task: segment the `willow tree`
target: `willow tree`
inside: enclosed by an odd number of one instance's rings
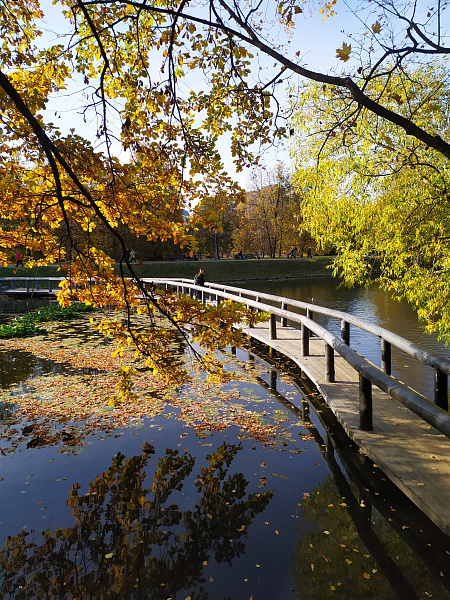
[[[105,322],[102,329],[117,335],[121,346],[133,342],[155,370],[174,377],[173,356],[165,347],[169,330],[156,319],[161,314],[177,327],[189,323],[200,342],[212,348],[217,341],[238,343],[231,324],[250,316],[241,308],[199,309],[195,302],[169,294],[156,295],[143,289],[128,260],[129,250],[120,234],[122,228],[149,239],[171,240],[181,247],[196,248],[187,226],[169,216],[200,205],[215,207],[194,212],[192,227],[200,220],[214,229],[225,196],[239,197],[241,191],[225,172],[218,150],[219,140],[225,136],[238,170],[258,162],[258,155],[250,150],[289,134],[277,97],[285,78],[293,74],[331,86],[341,103],[339,122],[349,126],[370,112],[449,159],[450,147],[432,120],[416,120],[415,113],[391,98],[387,83],[394,72],[403,72],[414,57],[447,54],[442,25],[446,1],[421,16],[414,3],[370,2],[357,14],[363,25],[362,37],[338,48],[338,58],[352,67],[341,76],[309,69],[300,49],[290,42],[305,22],[304,6],[293,0],[234,2],[223,0],[137,0],[63,0],[48,9],[51,22],[56,10],[61,31],[43,36],[44,16],[37,0],[14,0],[1,3],[0,103],[1,111],[0,245],[4,250],[0,257],[5,262],[13,246],[41,252],[42,262],[67,261],[72,282],[59,296],[63,303],[76,298],[95,304],[128,311],[127,323]],[[59,130],[48,110],[59,97],[63,111],[67,98],[79,93],[71,132]],[[120,256],[120,273],[114,276],[112,257],[93,243],[95,228],[100,226],[116,238]],[[150,326],[144,331],[133,330],[131,318],[135,308],[148,314]],[[92,140],[82,139],[76,119],[90,122]],[[331,18],[340,1],[334,0],[326,6],[311,7]],[[285,37],[285,47],[276,38],[280,30]],[[258,57],[266,59],[263,68],[257,68]],[[367,43],[355,56],[355,46]],[[119,150],[125,152],[126,160],[119,160]],[[93,277],[96,286],[86,285]],[[206,328],[196,328],[200,320]]]
[[[305,92],[301,106],[297,107],[297,119],[303,122],[308,114],[308,126],[303,129],[303,138],[298,137],[294,152],[297,163],[297,182],[306,192],[304,216],[314,236],[322,243],[333,243],[338,251],[335,266],[349,284],[377,281],[396,296],[407,298],[430,331],[438,331],[445,339],[450,339],[450,221],[449,217],[450,183],[446,158],[440,153],[422,144],[388,123],[379,121],[369,112],[353,123],[333,127],[332,134],[325,144],[322,131],[336,121],[339,105],[334,96],[334,92],[312,84]],[[437,65],[421,65],[406,75],[391,76],[387,89],[391,104],[414,114],[417,122],[433,122],[435,129],[447,134],[450,82],[445,71]],[[311,109],[318,104],[324,108],[319,111]],[[379,87],[384,88],[386,83],[380,80]]]

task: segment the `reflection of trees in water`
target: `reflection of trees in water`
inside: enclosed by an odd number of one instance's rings
[[[12,350],[8,349],[7,351],[0,351],[0,389],[6,389],[15,384],[23,382],[32,377],[38,377],[46,373],[59,374],[74,371],[69,367],[49,359],[36,356],[32,353],[19,350]],[[85,369],[89,374],[92,370]]]
[[[302,508],[305,524],[299,528],[299,541],[294,561],[293,578],[294,600],[313,600],[361,598],[368,600],[413,600],[418,598],[433,597],[441,600],[450,598],[450,592],[426,569],[421,561],[387,522],[372,510],[368,520],[360,519],[357,527],[347,506],[352,500],[337,493],[334,482],[331,477],[318,486],[316,492],[302,500]],[[365,537],[373,543],[372,531],[376,531],[379,542],[378,563],[360,538]],[[366,527],[368,536],[363,536]]]
[[[32,373],[36,362],[36,358],[33,354],[26,352],[9,350],[5,351],[0,351],[0,388],[5,389],[16,383],[18,383],[22,381]]]
[[[69,598],[123,599],[148,598],[153,600],[175,598],[178,591],[187,590],[192,600],[206,600],[209,594],[202,585],[206,580],[203,572],[209,558],[230,563],[244,551],[246,531],[255,516],[263,511],[272,497],[272,492],[245,494],[248,483],[242,473],[228,474],[229,467],[240,447],[224,444],[207,457],[207,465],[199,468],[195,481],[199,499],[191,510],[182,511],[176,500],[194,467],[195,460],[190,454],[168,449],[156,466],[152,485],[148,486],[145,468],[149,458],[143,455],[127,459],[121,454],[116,455],[108,471],[97,476],[89,485],[89,493],[80,496],[80,484],[73,485],[68,502],[75,520],[74,527],[43,532],[43,540],[38,543],[29,539],[32,535],[23,531],[7,540],[5,548],[0,554],[0,589],[2,599]]]

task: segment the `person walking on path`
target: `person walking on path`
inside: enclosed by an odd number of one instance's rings
[[[21,266],[24,267],[23,260],[22,262],[23,257],[22,252],[21,254],[20,250],[17,250],[15,254],[16,266],[17,267]]]
[[[195,275],[194,279],[194,283],[199,286],[203,286],[205,282],[205,280],[204,269],[200,268],[198,273]],[[196,290],[196,296],[199,300],[202,296],[202,292],[198,290]]]

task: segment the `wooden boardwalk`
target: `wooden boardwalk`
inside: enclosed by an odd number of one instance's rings
[[[408,497],[446,534],[450,534],[450,440],[427,423],[377,388],[373,388],[373,430],[364,432],[359,426],[359,374],[340,356],[335,356],[335,383],[325,382],[325,342],[313,336],[310,340],[310,356],[300,357],[301,339],[301,330],[291,327],[277,327],[277,339],[270,339],[269,323],[262,323],[253,328],[240,326],[247,334],[293,360],[316,386],[351,439],[355,441],[361,449],[391,480]]]

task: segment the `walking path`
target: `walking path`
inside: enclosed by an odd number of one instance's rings
[[[226,298],[246,303],[253,309],[271,313],[271,320],[251,328],[244,324],[239,325],[247,334],[293,360],[315,385],[349,436],[374,463],[446,534],[450,534],[450,417],[446,410],[448,406],[447,376],[450,372],[450,362],[431,355],[389,331],[366,323],[348,314],[289,299],[218,284],[208,284],[204,287],[195,286],[192,280],[165,280],[157,280],[184,293],[202,292],[206,302],[218,302]],[[390,349],[392,343],[418,360],[433,367],[436,373],[435,403],[429,401],[390,376]],[[382,339],[382,371],[354,352],[349,346],[349,324],[365,329]],[[313,321],[313,311],[341,320],[341,340]],[[47,294],[55,291],[60,278],[46,278],[42,285]],[[16,282],[9,279],[3,282],[9,286],[8,294]],[[41,287],[41,282],[35,279],[32,287]],[[306,312],[306,316],[299,313],[300,309]],[[289,306],[298,312],[288,311]]]

